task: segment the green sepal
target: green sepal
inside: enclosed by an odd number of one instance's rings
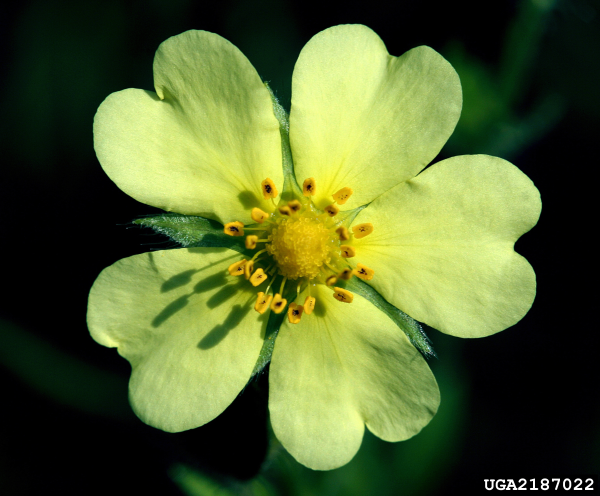
[[[263,345],[259,354],[259,357],[252,373],[252,377],[260,373],[269,362],[270,362],[276,338],[280,328],[288,311],[284,311],[278,314],[269,310],[269,319],[267,323]],[[288,301],[288,305],[295,300],[297,295],[296,284],[288,284],[283,293],[282,297]],[[273,283],[274,288],[280,283],[281,279]]]
[[[288,114],[278,101],[268,83],[264,83],[269,92],[272,100],[274,114],[278,121],[280,126],[280,131],[282,151],[282,164],[284,179],[283,189],[280,194],[280,202],[287,202],[297,198],[302,197],[302,189],[298,185],[294,171],[294,167],[289,138],[289,118]]]
[[[411,342],[422,354],[425,358],[438,357],[432,347],[429,339],[418,322],[388,302],[374,289],[369,285],[357,277],[354,277],[345,282],[339,281],[339,284],[349,291],[359,295],[366,299],[392,319],[400,329],[404,332]]]
[[[162,234],[184,247],[217,247],[228,248],[244,254],[248,253],[244,244],[244,237],[235,237],[227,235],[223,231],[223,227],[219,222],[201,217],[170,213],[151,215],[134,220],[133,224],[153,229],[157,233]]]

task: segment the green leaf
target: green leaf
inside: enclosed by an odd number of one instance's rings
[[[436,354],[431,345],[429,339],[418,322],[385,300],[378,292],[365,282],[355,276],[343,285],[346,289],[359,295],[365,298],[391,318],[396,324],[407,336],[413,345],[423,354],[425,358],[436,357]]]
[[[133,221],[134,224],[153,229],[157,233],[162,234],[184,247],[225,247],[246,254],[246,249],[244,245],[244,237],[233,237],[228,235],[223,232],[223,227],[219,222],[201,217],[169,213],[146,216]]]

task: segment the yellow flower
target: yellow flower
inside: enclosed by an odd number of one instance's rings
[[[274,338],[273,326],[279,326],[269,372],[269,409],[274,432],[285,448],[301,463],[315,469],[332,469],[347,463],[359,449],[365,426],[381,439],[400,442],[418,433],[435,414],[440,400],[437,384],[424,359],[398,326],[405,313],[445,333],[463,337],[484,337],[513,325],[529,310],[535,295],[535,274],[526,260],[512,250],[516,239],[536,224],[541,206],[538,190],[517,168],[502,159],[483,155],[462,156],[444,160],[423,171],[451,135],[461,112],[462,99],[459,78],[446,60],[429,47],[418,47],[397,58],[389,55],[378,35],[362,25],[333,26],[313,37],[303,49],[294,69],[288,143],[287,121],[253,67],[238,49],[216,34],[192,30],[163,42],[154,59],[155,92],[131,89],[112,94],[101,104],[94,121],[94,146],[103,169],[121,189],[139,201],[169,211],[211,219],[223,224],[220,240],[227,239],[237,251],[207,242],[203,246],[147,253],[123,259],[102,272],[91,290],[88,313],[89,330],[97,343],[116,348],[131,364],[130,401],[137,415],[147,424],[172,432],[195,428],[215,418],[234,400],[250,378],[265,341]]]

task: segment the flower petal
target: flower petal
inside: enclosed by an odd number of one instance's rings
[[[224,222],[235,220],[250,222],[249,212],[251,207],[274,208],[262,197],[260,183],[269,176],[280,189],[283,183],[279,126],[274,114],[269,93],[252,65],[236,47],[216,34],[200,31],[189,31],[164,41],[158,49],[154,61],[154,81],[157,94],[147,91],[130,89],[111,94],[100,106],[94,120],[94,144],[98,158],[109,177],[126,193],[140,201],[169,211],[212,218]]]
[[[336,468],[350,461],[360,447],[365,424],[377,436],[388,441],[406,440],[417,433],[433,418],[439,403],[439,393],[435,379],[424,359],[392,321],[361,296],[355,295],[352,304],[341,303],[335,300],[330,289],[320,284],[315,290],[317,303],[313,314],[304,316],[299,324],[284,323],[276,340],[270,371],[269,406],[273,430],[285,448],[301,463],[313,469],[324,470]],[[298,300],[304,301],[304,294]]]
[[[343,208],[351,209],[369,202],[398,183],[415,176],[436,156],[453,131],[461,113],[462,95],[459,77],[450,64],[440,55],[429,47],[418,47],[399,57],[390,56],[380,38],[370,29],[361,25],[343,25],[330,28],[314,36],[303,49],[294,69],[292,85],[293,92],[290,119],[290,138],[297,177],[301,185],[304,178],[316,178],[316,204],[322,208],[332,202],[331,195],[344,187],[351,187],[355,192]]]
[[[458,156],[438,163],[413,179],[397,186],[376,200],[358,215],[356,222],[371,222],[374,226],[374,233],[354,242],[356,259],[374,270],[376,275],[369,283],[391,303],[412,317],[443,332],[462,337],[480,337],[492,334],[513,325],[525,315],[531,306],[536,292],[535,273],[527,261],[513,250],[515,241],[537,223],[541,208],[539,192],[528,177],[507,161],[486,155]]]
[[[196,248],[152,252],[126,258],[105,269],[99,276],[91,289],[88,307],[88,324],[92,337],[99,343],[109,347],[118,347],[119,353],[131,363],[130,401],[135,412],[145,423],[170,432],[176,432],[200,426],[215,418],[233,401],[249,379],[262,345],[265,323],[252,309],[255,293],[246,282],[226,277],[228,265],[240,258],[239,254],[223,248]]]

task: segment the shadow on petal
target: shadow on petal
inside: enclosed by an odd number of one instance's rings
[[[167,292],[177,288],[184,285],[189,284],[193,275],[199,271],[195,269],[191,269],[180,273],[173,276],[164,282],[161,287],[161,293]]]
[[[153,319],[152,324],[153,327],[158,327],[177,312],[184,308],[188,303],[189,295],[183,295],[175,300],[169,304]]]
[[[212,309],[213,309],[225,302],[231,298],[237,293],[239,288],[239,284],[230,284],[225,286],[216,293],[210,297],[210,298],[207,302],[207,306]]]
[[[199,294],[225,285],[227,281],[225,272],[221,272],[210,276],[198,282],[193,288],[193,292]]]
[[[216,326],[197,344],[198,348],[203,349],[208,349],[213,347],[220,343],[227,335],[231,330],[238,326],[251,309],[251,305],[246,305],[243,307],[240,305],[234,305],[224,323]]]
[[[261,203],[258,197],[253,192],[249,191],[243,191],[238,194],[238,199],[242,205],[245,210],[249,210],[255,207],[260,207]]]

